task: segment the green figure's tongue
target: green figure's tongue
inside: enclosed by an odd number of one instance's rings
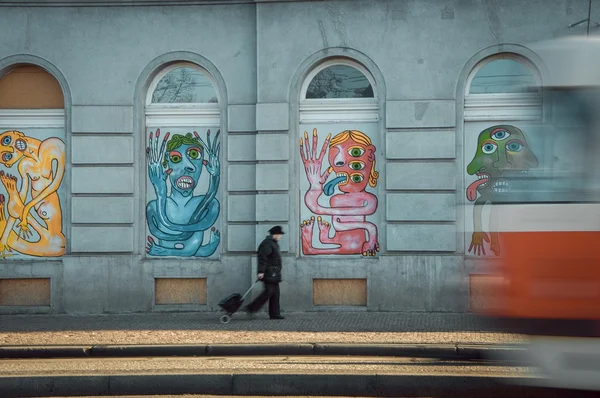
[[[345,182],[347,178],[346,176],[339,176],[325,184],[324,188],[324,192],[327,196],[331,196],[334,192],[335,188],[336,185],[342,182]]]

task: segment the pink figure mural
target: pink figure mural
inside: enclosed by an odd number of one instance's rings
[[[304,132],[304,140],[300,139],[300,151],[306,174],[310,186],[304,197],[305,204],[310,211],[318,216],[316,222],[314,216],[301,223],[302,241],[302,252],[306,255],[333,254],[344,255],[361,254],[365,256],[374,256],[379,250],[376,225],[366,220],[367,216],[374,214],[377,209],[378,201],[375,195],[366,191],[367,186],[376,187],[379,174],[375,169],[375,155],[376,149],[367,135],[357,130],[346,130],[331,138],[331,133],[327,137],[317,157],[318,136],[314,128],[311,148],[308,133]],[[313,246],[313,234],[315,223],[319,231],[319,241],[323,244],[335,245],[336,247],[325,248]],[[322,163],[328,148],[329,167],[322,172]],[[329,197],[329,208],[320,204],[318,199],[324,195]],[[328,178],[332,173],[334,178],[328,182]],[[340,192],[334,194],[336,186]],[[331,224],[323,218],[331,219]]]

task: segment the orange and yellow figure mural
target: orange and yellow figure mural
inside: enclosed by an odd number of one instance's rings
[[[308,133],[304,131],[304,137],[300,139],[300,153],[309,186],[304,193],[304,205],[301,216],[305,216],[300,225],[302,251],[304,255],[317,255],[322,254],[374,256],[379,252],[378,231],[376,224],[366,218],[376,212],[378,205],[377,195],[370,190],[376,187],[379,175],[376,169],[376,148],[368,135],[358,130],[345,130],[333,136],[329,133],[318,153],[318,134],[315,128],[310,139]],[[319,235],[313,237],[316,227]],[[322,165],[326,157],[328,164]]]
[[[65,239],[62,222],[62,210],[58,191],[65,173],[65,144],[60,138],[50,137],[39,140],[14,129],[0,133],[0,256],[4,258],[11,256],[57,257],[65,254]]]
[[[468,252],[478,256],[492,253],[497,256],[502,252],[496,229],[498,222],[495,218],[493,204],[502,200],[512,193],[512,186],[517,181],[519,176],[538,166],[538,160],[530,148],[524,133],[521,129],[511,125],[496,125],[481,131],[478,137],[476,152],[472,160],[467,167],[467,174],[476,177],[475,181],[471,182],[466,189],[466,196],[469,202],[474,202],[473,211],[473,230],[469,244]],[[483,210],[486,203],[491,207],[488,233],[484,230],[483,221]],[[486,243],[490,245],[486,253]]]

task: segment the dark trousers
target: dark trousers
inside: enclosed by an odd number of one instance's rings
[[[269,301],[269,316],[272,317],[280,316],[280,306],[279,302],[280,294],[279,283],[270,283],[264,282],[264,289],[262,293],[252,302],[247,306],[250,312],[255,312],[259,311],[266,302]]]

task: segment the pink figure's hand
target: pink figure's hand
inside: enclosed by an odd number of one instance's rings
[[[473,255],[486,255],[484,242],[490,242],[488,234],[484,232],[474,232],[472,236],[472,240],[468,252],[471,252],[473,249]]]
[[[304,141],[300,138],[300,150],[301,158],[303,162],[308,181],[312,187],[323,185],[327,179],[330,173],[330,168],[321,174],[323,160],[331,137],[331,133],[327,136],[318,157],[316,151],[317,151],[318,139],[316,127],[313,131],[312,148],[309,142],[308,133],[304,131]]]

